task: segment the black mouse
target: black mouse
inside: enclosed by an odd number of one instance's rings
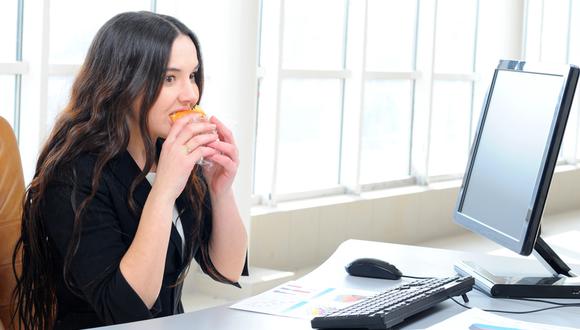
[[[384,279],[397,280],[401,278],[402,272],[393,265],[385,261],[377,259],[371,258],[360,258],[353,261],[345,267],[347,273],[353,276],[366,277]]]

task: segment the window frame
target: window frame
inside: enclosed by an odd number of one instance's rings
[[[256,153],[254,170],[253,205],[274,206],[281,202],[343,194],[358,195],[364,192],[414,185],[425,186],[429,184],[462,179],[463,173],[450,173],[435,175],[429,174],[429,161],[431,154],[433,103],[433,84],[438,81],[463,81],[471,84],[471,99],[468,117],[468,154],[479,117],[476,115],[481,105],[477,103],[484,84],[482,66],[489,57],[484,53],[478,53],[478,44],[486,39],[480,39],[481,17],[481,0],[475,0],[475,13],[472,68],[470,72],[458,73],[436,72],[434,68],[438,1],[417,0],[416,29],[414,52],[414,69],[410,71],[367,71],[365,66],[368,18],[368,0],[347,0],[347,17],[345,39],[345,68],[341,70],[286,70],[281,67],[284,38],[284,2],[289,0],[261,0],[260,45],[264,46],[270,37],[270,43],[277,37],[277,47],[267,50],[259,49],[258,76],[260,91],[258,99]],[[359,142],[351,146],[341,145],[340,180],[336,187],[293,193],[278,193],[275,180],[276,176],[280,102],[280,87],[282,80],[289,77],[296,78],[321,78],[344,79],[343,116],[350,118],[347,126],[343,120],[341,141],[354,138]],[[364,84],[370,80],[391,80],[409,80],[413,83],[412,117],[410,137],[410,165],[408,177],[388,181],[360,184],[359,179],[361,149],[361,124],[364,105]],[[544,0],[523,0],[505,5],[514,12],[507,15],[514,19],[512,35],[513,40],[521,44],[509,44],[504,52],[518,55],[529,61],[529,41],[536,37],[527,35],[532,32],[533,25],[543,38],[544,23],[533,22],[535,16],[543,18]],[[568,125],[573,131],[573,146],[565,145],[565,157],[558,164],[579,166],[580,102],[577,101],[575,122]],[[569,9],[566,60],[570,57],[572,1],[568,0]],[[274,109],[270,115],[263,115],[263,108]],[[260,145],[266,137],[272,138],[266,146]],[[268,156],[259,155],[261,149],[265,149]],[[269,29],[268,35],[264,35],[263,29]],[[262,179],[257,178],[258,172]]]
[[[22,60],[23,27],[24,15],[24,0],[16,0],[17,4],[16,9],[16,42],[15,49],[16,51],[14,61],[10,61],[0,62],[0,75],[7,76],[14,75],[14,96],[13,119],[10,123],[19,142],[20,131],[21,101],[22,76],[29,72],[29,64]]]
[[[459,179],[461,175],[455,174],[436,176],[429,176],[428,171],[432,100],[431,94],[434,80],[460,80],[474,83],[481,77],[476,73],[435,73],[433,67],[433,55],[435,51],[435,31],[437,2],[417,0],[415,22],[414,71],[386,71],[366,70],[365,66],[368,19],[368,1],[348,1],[345,41],[345,70],[288,70],[281,67],[284,37],[284,0],[262,0],[262,32],[265,26],[277,27],[278,46],[276,50],[268,50],[274,54],[260,56],[259,77],[261,87],[268,83],[266,89],[275,90],[275,94],[265,95],[261,91],[258,103],[258,135],[275,136],[274,141],[269,143],[269,158],[265,160],[257,156],[255,163],[270,164],[272,168],[268,174],[268,185],[254,186],[254,205],[263,204],[273,206],[280,202],[342,194],[352,194],[357,195],[363,192],[412,185],[426,185],[431,182]],[[340,170],[340,182],[337,187],[292,193],[277,193],[276,179],[278,132],[279,124],[277,120],[280,111],[279,86],[283,79],[288,78],[320,78],[343,79],[345,87],[343,98],[343,117],[349,117],[348,128],[343,120],[341,140],[355,139],[359,142],[352,146],[342,146]],[[361,184],[359,178],[361,150],[360,150],[362,115],[364,104],[364,84],[370,80],[409,80],[412,84],[411,132],[409,132],[410,156],[409,176],[393,180]],[[260,109],[267,107],[275,109],[269,119],[260,118]],[[475,44],[477,44],[477,28],[475,29]],[[346,165],[348,158],[353,164]],[[257,151],[261,147],[258,140]],[[255,168],[254,177],[259,172]],[[268,125],[267,131],[263,127]]]

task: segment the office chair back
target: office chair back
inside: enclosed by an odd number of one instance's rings
[[[22,202],[25,189],[20,155],[15,135],[10,125],[4,118],[0,117],[0,320],[4,325],[4,327],[9,328],[10,318],[10,298],[16,282],[12,269],[12,256],[15,244],[20,234],[22,207]]]

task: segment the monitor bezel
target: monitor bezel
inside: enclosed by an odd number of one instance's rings
[[[578,67],[571,65],[562,65],[542,63],[533,63],[515,60],[501,60],[494,71],[490,86],[486,94],[472,145],[470,150],[466,169],[462,184],[460,188],[454,214],[455,222],[471,231],[487,238],[521,255],[528,255],[533,251],[535,243],[540,231],[540,224],[553,173],[558,157],[560,146],[562,141],[578,78]],[[541,171],[536,179],[530,207],[531,211],[527,215],[528,226],[524,234],[516,240],[510,238],[506,235],[502,235],[462,212],[466,189],[468,187],[471,174],[475,162],[475,158],[484,127],[487,114],[499,71],[508,71],[562,76],[562,85],[558,101],[555,105],[550,131],[544,150],[541,166]]]

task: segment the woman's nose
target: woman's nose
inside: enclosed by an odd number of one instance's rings
[[[182,86],[180,94],[180,102],[185,103],[196,104],[199,97],[199,90],[197,86],[194,82],[190,82],[188,81]]]

